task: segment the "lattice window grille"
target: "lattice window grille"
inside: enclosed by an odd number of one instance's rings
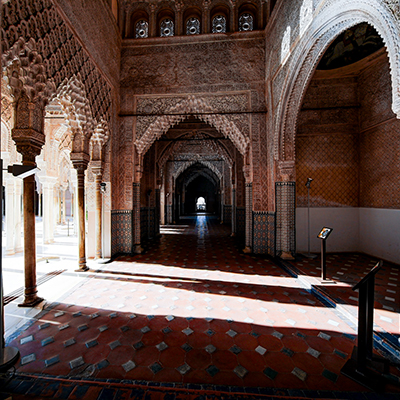
[[[174,36],[174,23],[171,18],[167,18],[163,20],[162,21],[160,25],[160,35],[161,37],[165,37]]]
[[[187,20],[186,27],[186,33],[187,35],[191,35],[200,34],[200,21],[198,18],[192,17]]]
[[[213,18],[212,23],[212,33],[226,33],[226,17],[222,15],[217,15]]]
[[[249,13],[243,13],[239,18],[239,31],[252,31],[253,29],[253,16]]]
[[[135,38],[147,38],[148,36],[148,22],[144,20],[140,20],[136,23],[135,30]]]

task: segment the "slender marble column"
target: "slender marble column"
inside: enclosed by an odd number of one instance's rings
[[[13,178],[8,178],[6,185],[6,200],[5,205],[6,205],[5,209],[6,221],[6,254],[11,255],[15,254],[15,249],[14,244],[15,246],[14,235],[15,235],[14,228],[15,225],[14,218],[15,215],[14,208],[15,187]],[[0,173],[3,173],[2,170]]]
[[[236,234],[236,189],[233,185],[232,187],[232,213],[231,217],[232,221],[232,227],[231,225],[232,231],[231,236],[235,236]]]
[[[247,182],[245,186],[245,202],[246,200],[245,209],[245,246],[244,253],[252,253],[252,201],[253,197],[252,190],[252,182]]]
[[[22,184],[21,180],[16,180],[14,183],[15,187],[14,206],[14,248],[16,253],[23,251],[22,242],[22,236],[21,232],[22,224]]]
[[[34,175],[26,177],[23,181],[23,190],[24,194],[23,198],[24,202],[23,206],[24,214],[24,247],[25,269],[25,297],[24,302],[18,305],[21,307],[32,307],[42,301],[43,299],[37,296],[36,273],[36,251],[35,228],[35,212],[34,208],[35,186],[35,179]],[[25,165],[29,165],[28,163],[24,163]]]
[[[85,227],[85,171],[87,167],[88,162],[84,160],[72,160],[73,165],[77,172],[77,197],[79,229],[78,230],[79,257],[79,267],[75,272],[83,272],[89,269],[86,264],[86,245],[85,240],[86,236]]]
[[[141,223],[140,219],[141,215],[140,190],[140,182],[134,182],[133,185],[133,253],[141,254],[143,250],[141,246],[141,226],[140,228]]]
[[[95,259],[101,259],[102,257],[102,200],[101,185],[102,176],[100,171],[99,173],[95,173]]]

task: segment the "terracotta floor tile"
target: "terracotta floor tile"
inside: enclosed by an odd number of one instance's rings
[[[217,350],[216,352],[212,354],[212,364],[214,365],[221,370],[233,370],[238,364],[237,356],[228,350]]]

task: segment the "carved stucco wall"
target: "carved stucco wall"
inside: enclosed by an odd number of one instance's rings
[[[392,86],[392,108],[394,112],[400,114],[400,27],[398,6],[392,1],[367,0],[341,1],[332,1],[314,1],[313,9],[314,18],[303,36],[299,37],[297,29],[293,24],[299,12],[302,1],[290,2],[290,7],[287,2],[281,2],[275,14],[275,19],[269,27],[268,33],[271,40],[267,42],[267,59],[269,63],[267,70],[267,78],[271,80],[269,103],[276,116],[274,122],[269,125],[274,132],[274,159],[280,161],[284,168],[288,166],[283,163],[294,159],[295,136],[299,109],[307,86],[319,59],[332,41],[344,30],[361,22],[368,22],[374,27],[384,40],[389,56]],[[280,65],[279,54],[279,46],[286,28],[290,23],[292,27],[291,48],[291,54],[284,66]],[[277,175],[279,180],[279,162]]]

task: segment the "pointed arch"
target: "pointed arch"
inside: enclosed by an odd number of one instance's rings
[[[191,95],[166,111],[164,115],[157,117],[155,121],[150,125],[142,136],[134,142],[139,155],[144,155],[154,142],[165,133],[173,126],[186,119],[187,115],[194,114],[199,118],[215,128],[224,135],[224,137],[229,138],[234,144],[240,153],[244,156],[249,146],[249,138],[243,135],[234,122],[231,121],[224,115],[217,113],[205,98],[194,96]]]
[[[326,2],[304,35],[289,61],[289,77],[281,95],[282,100],[277,109],[275,124],[275,131],[274,156],[276,161],[293,161],[295,157],[294,151],[295,147],[295,137],[299,112],[306,90],[319,61],[326,50],[336,37],[347,29],[362,22],[366,22],[373,26],[384,41],[388,55],[391,73],[392,87],[392,110],[400,119],[400,25],[393,12],[383,0],[336,0]]]
[[[222,174],[211,162],[202,160],[196,160],[194,161],[190,161],[182,163],[179,168],[175,171],[174,171],[172,176],[175,180],[185,171],[193,165],[196,164],[200,164],[208,168],[213,172],[214,172],[220,181],[221,181],[222,177]]]

